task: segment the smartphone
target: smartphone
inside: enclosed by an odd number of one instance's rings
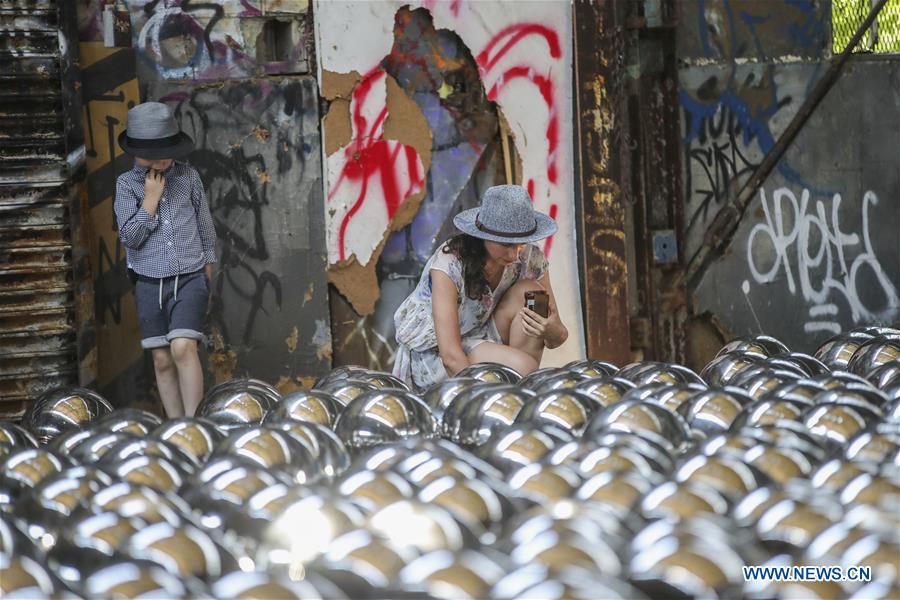
[[[545,291],[527,291],[525,294],[525,307],[545,318],[549,317],[549,294]]]

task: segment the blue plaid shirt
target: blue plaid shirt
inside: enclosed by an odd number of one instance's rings
[[[208,202],[199,176],[195,169],[183,162],[175,162],[164,174],[166,182],[156,215],[152,216],[143,209],[144,183],[148,168],[137,166],[119,176],[117,180],[114,208],[118,225],[120,240],[125,247],[128,266],[142,276],[161,278],[198,271],[207,264],[216,262],[215,246],[216,236]]]

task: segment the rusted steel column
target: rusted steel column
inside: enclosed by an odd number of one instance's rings
[[[579,235],[587,353],[591,357],[610,361],[620,366],[630,362],[630,343],[627,298],[627,267],[624,199],[623,187],[625,183],[623,155],[626,125],[624,95],[621,91],[624,55],[624,34],[617,6],[625,4],[614,0],[576,1],[574,5],[575,38],[576,118],[580,183],[577,200],[580,204]]]

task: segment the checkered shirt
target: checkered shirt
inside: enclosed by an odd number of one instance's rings
[[[156,215],[152,216],[143,209],[144,183],[148,168],[137,166],[119,176],[117,180],[114,208],[121,242],[125,246],[127,262],[131,269],[143,276],[161,278],[198,271],[207,264],[216,262],[215,244],[216,236],[208,202],[199,176],[195,169],[183,162],[175,162],[165,174],[166,182]]]

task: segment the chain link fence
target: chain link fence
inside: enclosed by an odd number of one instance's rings
[[[879,14],[875,23],[870,29],[856,48],[856,52],[893,53],[900,53],[900,0],[889,0]],[[876,0],[832,0],[833,53],[842,53],[871,9],[872,5],[876,4]]]

